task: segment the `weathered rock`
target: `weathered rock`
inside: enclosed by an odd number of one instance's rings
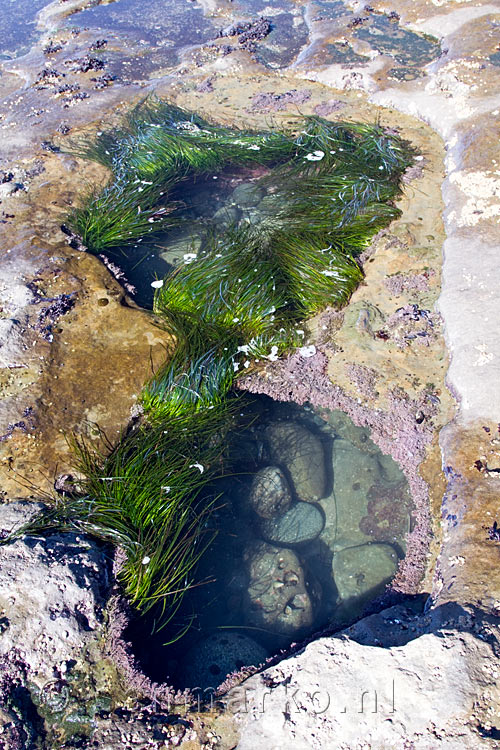
[[[216,687],[231,673],[239,670],[245,666],[257,666],[265,661],[268,655],[265,649],[253,639],[241,633],[226,631],[224,633],[211,635],[201,641],[191,648],[182,663],[182,678],[187,686],[205,689],[211,687]]]
[[[299,545],[313,540],[319,536],[325,526],[325,520],[322,512],[314,504],[298,501],[287,512],[280,516],[264,521],[260,524],[260,530],[264,539],[273,544],[288,546]]]
[[[421,634],[413,620],[405,624],[407,639],[405,645],[391,647],[390,632],[400,627],[391,618],[385,623],[387,647],[360,644],[344,634],[339,637],[321,638],[288,659],[245,681],[243,685],[232,689],[225,698],[229,709],[235,713],[240,729],[239,750],[294,747],[300,750],[330,748],[385,750],[408,747],[417,750],[462,750],[466,748],[495,748],[487,723],[480,715],[487,712],[491,725],[496,720],[499,691],[495,670],[485,666],[495,664],[497,643],[461,629],[457,623],[443,631]],[[290,718],[283,722],[284,705]]]
[[[72,534],[50,534],[42,538],[26,536],[0,547],[0,655],[1,671],[9,676],[10,683],[0,681],[0,703],[8,706],[13,684],[21,685],[49,727],[54,722],[72,721],[69,735],[85,724],[85,731],[89,731],[93,715],[97,709],[96,688],[96,661],[101,659],[98,643],[100,625],[110,583],[109,553],[100,546]],[[14,529],[30,519],[39,504],[14,503],[0,507],[0,529],[8,531]],[[85,703],[81,702],[80,683],[85,684]],[[90,691],[87,683],[94,685]]]
[[[290,490],[287,479],[283,473],[278,467],[268,466],[258,471],[254,476],[250,490],[249,497],[249,502],[253,510],[260,516],[264,518],[269,519],[284,513],[289,509],[292,499]]]
[[[381,544],[367,544],[343,549],[334,556],[332,564],[332,573],[338,590],[339,596],[343,601],[353,598],[362,600],[376,596],[393,577],[397,568],[398,558],[391,545]]]
[[[248,595],[246,606],[246,616],[248,623],[258,627],[263,627],[278,633],[289,634],[298,633],[311,626],[313,619],[313,609],[311,599],[306,588],[303,569],[296,554],[290,549],[274,547],[264,543],[257,543],[246,551],[245,556],[249,576]]]
[[[271,423],[267,428],[266,433],[272,460],[283,465],[289,473],[298,497],[302,500],[307,502],[319,500],[325,493],[326,479],[324,461],[324,451],[321,441],[310,431],[295,421]]]

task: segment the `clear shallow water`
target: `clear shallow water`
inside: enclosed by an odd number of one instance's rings
[[[184,0],[120,0],[115,3],[93,7],[72,16],[70,22],[72,26],[83,27],[102,30],[103,34],[119,34],[130,38],[136,44],[143,47],[143,53],[146,58],[154,58],[154,66],[175,67],[179,62],[179,53],[183,48],[203,43],[214,38],[218,25],[214,26],[203,14],[201,6],[197,3]],[[148,64],[148,60],[138,58],[134,67],[129,73],[138,77],[141,67]]]
[[[303,47],[308,41],[309,32],[301,15],[291,15],[287,13],[282,13],[271,18],[273,28],[271,32],[259,45],[256,54],[256,59],[269,67],[278,69],[290,66],[295,60]]]
[[[371,49],[394,59],[394,65],[388,75],[399,80],[410,80],[422,76],[421,69],[440,54],[440,46],[436,39],[401,28],[397,18],[362,10],[359,14],[351,14],[343,3],[336,0],[315,0],[309,6],[308,18],[315,31],[322,39],[318,39],[300,60],[300,64],[314,65],[345,64],[357,65],[367,62],[367,58],[354,52],[351,45],[357,39],[369,44]],[[331,43],[330,33],[335,30],[341,30],[345,41]]]
[[[392,56],[397,64],[391,72],[392,77],[408,80],[418,77],[420,73],[419,69],[429,63],[439,55],[440,51],[439,43],[435,39],[417,34],[411,31],[401,28],[397,22],[383,15],[376,15],[372,14],[368,20],[355,30],[354,36],[369,43],[372,48],[384,54]]]
[[[35,23],[37,12],[48,4],[48,0],[0,0],[0,60],[13,58],[29,51],[31,45],[36,41],[38,34]]]
[[[241,222],[258,222],[263,216],[266,209],[265,194],[255,186],[255,180],[264,173],[261,169],[233,172],[229,171],[213,177],[184,181],[170,196],[171,200],[179,201],[184,207],[182,211],[183,224],[149,241],[145,241],[134,246],[107,252],[106,256],[120,267],[127,279],[136,289],[133,299],[140,305],[147,308],[152,308],[154,291],[150,283],[158,278],[162,278],[177,266],[190,260],[190,256],[200,250],[205,236],[210,229]]]
[[[269,0],[269,2],[256,0],[234,0],[234,15],[249,18],[265,17],[269,19],[272,25],[272,29],[269,35],[257,44],[256,59],[268,67],[277,69],[290,66],[295,60],[303,47],[308,43],[309,31],[304,20],[304,11],[305,7],[287,0]]]
[[[170,628],[146,639],[147,622],[138,620],[126,632],[144,669],[155,680],[168,682],[180,688],[215,688],[229,673],[246,665],[259,663],[298,640],[328,625],[341,626],[359,617],[367,603],[382,592],[395,573],[399,560],[404,556],[405,536],[410,528],[411,505],[406,480],[396,463],[377,449],[365,429],[356,427],[342,412],[327,412],[320,416],[307,407],[277,403],[266,397],[253,397],[242,410],[247,427],[242,426],[232,435],[230,456],[235,473],[212,487],[213,494],[219,495],[218,508],[210,522],[219,534],[200,562],[199,584],[187,594],[174,626],[192,624],[186,635],[172,646],[160,645],[177,632]]]

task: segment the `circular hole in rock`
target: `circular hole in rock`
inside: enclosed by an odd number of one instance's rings
[[[141,667],[154,682],[167,682],[177,688],[215,688],[231,673],[245,666],[262,664],[271,656],[325,627],[340,629],[359,618],[367,605],[384,592],[405,553],[405,537],[411,529],[412,502],[405,476],[393,459],[381,453],[364,428],[357,427],[344,413],[324,410],[320,414],[307,406],[274,402],[268,397],[248,397],[240,410],[241,420],[229,437],[226,459],[230,472],[207,490],[207,500],[219,497],[209,522],[218,534],[197,565],[195,585],[186,592],[179,611],[166,628],[150,636],[152,618],[139,618],[131,622],[123,637],[131,642]],[[165,642],[171,641],[191,622],[182,638],[165,647]]]

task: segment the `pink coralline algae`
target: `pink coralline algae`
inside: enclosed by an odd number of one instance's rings
[[[376,384],[378,377],[377,373],[371,368],[362,365],[352,364],[353,363],[346,365],[346,370],[350,380],[354,383],[361,394],[369,398],[373,398],[377,396],[376,388]]]
[[[368,493],[369,500],[367,508],[367,515],[362,518],[359,524],[359,529],[368,536],[372,537],[374,541],[400,544],[409,530],[410,520],[409,498],[405,488],[405,483],[389,486],[377,482],[370,489]]]
[[[429,280],[436,275],[434,270],[430,269],[419,273],[413,273],[405,274],[401,273],[390,276],[384,279],[384,285],[391,295],[397,296],[402,294],[407,291],[427,291],[429,288]]]

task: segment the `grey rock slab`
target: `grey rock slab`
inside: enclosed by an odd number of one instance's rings
[[[261,522],[260,529],[263,538],[270,543],[287,546],[299,545],[316,539],[321,533],[326,523],[323,514],[314,504],[298,501],[287,512],[280,516]]]
[[[332,573],[341,600],[360,599],[376,596],[386,584],[390,582],[396,571],[398,563],[398,558],[391,545],[381,544],[368,544],[359,546],[348,547],[335,554],[332,563]]]
[[[318,639],[293,656],[249,679],[226,695],[226,704],[235,716],[241,732],[237,750],[254,750],[258,747],[274,750],[289,748],[296,750],[350,750],[365,748],[372,750],[400,750],[406,747],[416,750],[459,750],[494,747],[490,738],[484,738],[468,724],[475,705],[484,702],[491,707],[492,719],[499,692],[494,671],[477,667],[495,662],[494,647],[471,633],[449,629],[438,634],[424,634],[401,646],[386,648],[359,644],[345,636]]]
[[[333,491],[337,513],[336,526],[330,528],[331,534],[325,541],[333,551],[337,551],[343,547],[366,543],[369,539],[359,528],[360,520],[367,515],[368,495],[371,486],[380,479],[381,469],[376,456],[359,448],[348,440],[336,439],[333,446]]]

